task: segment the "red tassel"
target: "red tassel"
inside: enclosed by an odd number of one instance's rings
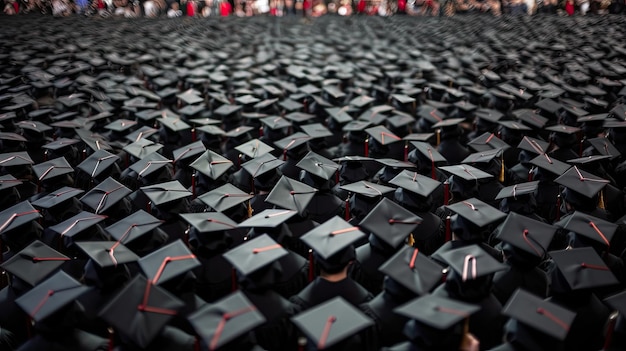
[[[338,184],[339,184],[340,180],[339,170],[338,169],[335,173],[335,183]]]
[[[108,328],[108,351],[113,351],[114,347],[114,332],[113,328]]]
[[[557,195],[556,210],[556,221],[559,221],[561,216],[560,212],[561,202],[561,194]]]
[[[263,137],[264,135],[264,130],[262,125],[260,128],[259,126],[259,138]]]
[[[450,194],[449,193],[449,184],[450,184],[448,180],[447,180],[443,182],[444,188],[444,205],[448,205],[449,203]]]
[[[618,316],[616,315],[611,315],[609,319],[609,323],[607,327],[607,329],[604,346],[603,350],[608,350],[610,347],[612,342],[612,338],[615,326]]]
[[[192,175],[191,181],[192,193],[192,198],[195,199],[196,197],[196,175],[197,177],[195,170]]]
[[[33,337],[32,332],[32,317],[31,319],[28,315],[26,318],[26,324],[27,338],[30,339]]]
[[[44,153],[43,158],[44,162],[48,161],[48,150],[45,150]]]
[[[129,165],[130,161],[130,157],[128,153],[126,153],[125,161],[125,165],[126,167],[124,168],[129,168],[130,164]]]
[[[531,180],[532,182],[534,177],[533,174],[533,169],[531,168],[528,173],[528,179],[529,183]]]
[[[404,162],[407,162],[408,160],[408,155],[409,151],[408,153],[409,148],[408,143],[405,143],[404,148]]]
[[[309,259],[308,278],[308,282],[312,282],[314,278],[315,267],[314,266],[314,259],[313,252],[310,248],[309,251]]]
[[[365,157],[369,157],[369,138],[367,138],[365,139],[364,148],[364,155]]]
[[[86,159],[86,155],[87,153],[86,149],[83,149],[82,154],[82,160],[84,161]]]
[[[349,196],[345,201],[345,220],[348,221],[351,219],[350,209]]]
[[[579,147],[579,157],[582,157],[583,152],[584,138],[580,140]]]
[[[235,269],[233,267],[231,275],[231,290],[232,292],[237,291],[238,287],[237,281],[237,277]]]
[[[238,170],[241,169],[241,163],[243,155],[241,154],[239,154],[237,158],[237,168]]]
[[[197,336],[196,337],[194,343],[194,351],[199,351],[201,350],[200,343],[200,342]]]
[[[193,128],[191,130],[191,138],[192,142],[195,142],[197,139],[196,130],[197,129]]]
[[[437,180],[436,174],[436,170],[434,161],[431,161],[431,177],[433,180]]]
[[[303,109],[304,113],[308,113],[309,109],[308,111],[309,104],[308,106],[308,100],[306,99],[304,99],[303,104]]]
[[[445,226],[445,242],[447,242],[451,240],[452,239],[451,226],[451,217],[449,216],[446,217]]]
[[[287,149],[284,149],[283,152],[283,161],[286,161],[287,159]]]
[[[148,213],[152,213],[151,205],[151,201],[148,201],[146,207]]]

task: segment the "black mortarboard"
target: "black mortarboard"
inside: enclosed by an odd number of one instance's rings
[[[267,197],[265,201],[272,204],[279,206],[286,209],[297,211],[302,215],[306,209],[306,208],[318,190],[304,183],[292,179],[285,176],[282,176],[278,182],[273,188]]]
[[[605,299],[604,302],[612,308],[617,311],[623,316],[626,315],[626,291],[622,292],[612,296]]]
[[[134,262],[138,260],[140,256],[138,256],[126,247],[119,241],[85,241],[83,242],[77,242],[76,245],[79,248],[88,256],[100,267],[104,268]]]
[[[497,137],[492,133],[486,132],[468,142],[467,145],[478,152],[478,154],[484,153],[495,152],[492,150],[496,150],[503,151],[511,147],[506,142],[501,139]],[[462,161],[465,162],[482,162],[480,161]],[[473,154],[472,157],[476,157],[476,154]]]
[[[375,127],[369,128],[365,130],[369,135],[382,145],[388,145],[402,140],[402,139],[383,126],[377,126]]]
[[[531,152],[535,154],[542,155],[548,151],[549,143],[542,140],[526,136],[525,135],[517,146],[517,148],[523,150]]]
[[[422,218],[414,214],[403,207],[384,197],[376,206],[360,223],[359,226],[369,231],[391,246],[396,248],[407,239],[410,233],[422,222]]]
[[[117,119],[103,127],[106,129],[111,130],[117,132],[122,132],[126,131],[131,128],[135,127],[137,124],[137,122],[132,120],[122,119]]]
[[[509,186],[502,188],[498,194],[496,195],[495,200],[506,198],[515,198],[518,196],[526,195],[534,193],[538,187],[539,181],[532,181],[530,182],[520,183]]]
[[[80,199],[81,202],[93,210],[97,214],[102,213],[120,201],[132,192],[132,191],[111,177],[109,177],[99,184],[82,197]]]
[[[296,165],[298,167],[308,172],[326,180],[330,179],[337,171],[340,167],[340,165],[326,158],[311,151],[300,160]]]
[[[61,237],[71,238],[72,242],[77,240],[72,239],[87,229],[99,223],[108,217],[107,216],[95,214],[90,212],[85,211],[81,211],[81,212],[68,219],[53,226],[49,227],[49,229],[56,233],[60,234]]]
[[[119,157],[107,151],[103,150],[99,150],[93,153],[76,167],[88,174],[93,178],[99,175],[118,161]]]
[[[549,119],[539,115],[532,110],[528,109],[524,109],[522,110],[518,110],[513,112],[517,119],[518,119],[530,126],[540,129],[544,127],[549,120]]]
[[[8,208],[1,212],[0,213],[0,235],[36,219],[40,218],[39,211],[34,208],[28,201],[23,201]]]
[[[460,216],[479,227],[483,227],[489,224],[500,220],[506,216],[506,214],[491,206],[490,205],[475,198],[471,198],[446,207]]]
[[[353,118],[347,113],[346,108],[342,108],[334,107],[332,108],[327,108],[326,111],[330,117],[336,121],[337,123],[342,124],[347,123],[353,121]]]
[[[242,153],[251,158],[255,158],[269,153],[274,150],[274,148],[264,143],[258,139],[254,139],[235,147],[235,149]]]
[[[143,159],[145,157],[162,149],[165,146],[163,145],[147,139],[139,139],[132,143],[125,146],[123,149],[125,151],[129,154],[139,159]]]
[[[419,297],[394,309],[394,312],[432,327],[439,330],[446,330],[470,317],[470,315],[480,310],[481,306],[465,303],[460,301],[429,294],[422,297]]]
[[[450,173],[461,178],[465,180],[476,180],[490,178],[494,176],[469,165],[460,164],[462,165],[447,166],[439,167],[440,169]]]
[[[406,246],[402,248],[392,257],[379,267],[379,271],[390,277],[408,289],[419,295],[423,295],[427,294],[436,286],[441,282],[443,271],[441,265],[437,264],[426,255],[420,252],[418,248]]]
[[[263,234],[238,246],[223,254],[223,257],[233,265],[242,275],[247,276],[288,254],[288,251],[275,241],[267,234]]]
[[[111,150],[113,149],[108,143],[105,138],[98,134],[87,130],[81,129],[75,129],[76,133],[80,138],[83,142],[83,143],[94,151],[101,150]]]
[[[21,166],[34,164],[34,162],[26,151],[21,151],[17,152],[13,152],[0,154],[0,167]]]
[[[566,280],[571,290],[576,290],[601,287],[618,284],[618,281],[614,275],[594,249],[590,247],[583,247],[581,248],[575,248],[566,250],[554,251],[549,252],[563,278]]]
[[[312,139],[309,135],[301,132],[298,132],[277,141],[274,144],[278,147],[284,150],[290,150],[295,148],[307,142]]]
[[[583,213],[579,211],[575,211],[574,213],[553,224],[559,227],[578,234],[605,245],[608,248],[613,237],[618,227],[618,225],[602,219]]]
[[[239,227],[250,228],[274,228],[280,225],[298,213],[298,212],[293,210],[273,209],[267,209],[247,219],[240,223],[239,222]]]
[[[153,204],[157,206],[192,196],[192,193],[187,190],[178,180],[172,181],[146,186],[140,188],[143,193],[148,197]]]
[[[265,317],[257,309],[246,297],[242,292],[235,292],[219,300],[212,304],[208,304],[192,314],[188,317],[189,321],[197,333],[205,342],[210,350],[216,350],[257,327],[265,322]]]
[[[190,213],[180,214],[181,218],[191,225],[193,227],[200,233],[209,233],[221,231],[225,231],[237,228],[237,223],[221,212],[202,212],[200,213]]]
[[[590,165],[595,163],[597,165],[599,161],[610,159],[610,155],[588,155],[590,156],[585,156],[577,158],[567,160],[566,162],[573,165]]]
[[[432,125],[432,128],[442,128],[458,126],[461,123],[465,121],[465,119],[463,118],[449,118],[438,122]]]
[[[513,212],[510,212],[505,220],[499,228],[498,234],[497,238],[535,256],[542,257],[546,254],[546,251],[550,244],[557,228],[555,226],[542,222],[533,219]]]
[[[313,124],[303,125],[299,127],[303,130],[303,131],[313,139],[329,137],[333,135],[331,131],[323,125],[319,123],[315,123]]]
[[[75,144],[79,142],[78,140],[74,139],[61,138],[41,146],[43,147],[42,148],[50,150],[60,150],[64,148]]]
[[[546,127],[545,130],[553,132],[566,134],[569,135],[577,133],[582,130],[581,129],[577,127],[560,124],[556,124],[558,125],[554,125]]]
[[[84,193],[84,190],[65,186],[59,189],[49,193],[43,196],[32,202],[32,205],[39,208],[49,209],[60,204],[65,201],[80,194]]]
[[[615,147],[611,141],[606,138],[602,137],[594,138],[587,140],[600,155],[611,156],[611,159],[615,159],[621,155],[620,151]]]
[[[15,300],[15,303],[21,307],[34,321],[41,321],[77,299],[91,288],[81,285],[80,283],[63,271],[59,271],[20,297]]]
[[[578,168],[577,166],[574,166],[557,178],[555,182],[564,186],[571,190],[581,194],[588,198],[592,198],[609,183],[609,181],[598,177]]]
[[[75,172],[73,168],[63,156],[58,158],[54,159],[32,166],[33,170],[37,176],[39,181],[49,180],[55,177],[61,176],[70,173]]]
[[[183,242],[179,239],[143,257],[138,261],[141,268],[153,285],[159,285],[190,271],[202,265]]]
[[[474,280],[480,277],[495,273],[499,271],[506,270],[507,266],[499,262],[477,245],[473,244],[473,245],[466,246],[447,251],[440,255],[441,259],[445,261],[457,273],[458,273],[463,281],[470,279]]]
[[[533,165],[550,172],[558,176],[560,176],[566,172],[571,166],[554,158],[550,157],[546,154],[540,154],[531,160],[530,163]]]
[[[267,126],[269,128],[274,130],[279,129],[286,128],[292,126],[292,123],[287,119],[280,117],[275,116],[272,116],[261,119],[261,122]]]
[[[534,329],[559,340],[564,340],[566,337],[575,318],[576,314],[556,304],[534,295],[519,288],[511,297],[502,310],[502,314],[510,317]]]
[[[145,348],[157,337],[163,328],[178,312],[185,305],[171,294],[140,275],[138,275],[130,282],[114,297],[103,308],[99,314],[101,318],[114,327],[116,331],[133,341],[137,346]]]
[[[190,164],[190,166],[205,175],[214,180],[218,178],[232,167],[233,165],[232,161],[210,150],[208,150]]]
[[[27,142],[28,140],[24,137],[18,134],[9,132],[0,132],[0,140],[4,140],[22,142]]]
[[[204,99],[200,96],[193,90],[188,90],[182,93],[178,94],[177,93],[177,98],[184,102],[186,104],[195,104],[200,103],[204,101]]]
[[[231,184],[227,183],[215,189],[200,196],[198,199],[216,211],[222,212],[227,210],[252,198],[253,196],[242,191],[238,188]]]
[[[328,259],[354,243],[365,236],[363,232],[359,228],[352,225],[337,216],[334,216],[328,220],[308,232],[301,237],[301,240],[314,250],[316,254],[324,259]]]
[[[486,163],[491,161],[495,158],[501,156],[503,150],[499,148],[498,149],[494,149],[481,151],[468,155],[465,159],[460,162],[464,163]]]
[[[161,125],[174,132],[178,132],[192,128],[189,125],[179,118],[169,117],[165,117],[167,118],[158,118],[158,120],[161,124]]]
[[[137,177],[145,177],[171,164],[173,161],[166,158],[158,153],[154,152],[147,155],[143,158],[130,166],[129,169],[137,173]]]
[[[17,186],[22,184],[22,180],[16,178],[9,174],[1,176],[0,177],[0,191],[6,190]]]
[[[197,140],[199,141],[194,142],[182,147],[172,151],[172,155],[175,160],[172,161],[177,162],[181,160],[189,159],[202,153],[206,151],[206,148],[202,142],[203,141]]]
[[[446,158],[437,151],[437,148],[426,142],[414,141],[410,143],[415,147],[417,151],[429,159],[433,164],[439,162],[447,162]]]
[[[56,251],[40,241],[36,240],[6,261],[0,267],[10,273],[32,286],[36,285],[52,273],[61,267],[65,262],[70,260],[70,258]]]
[[[397,186],[423,197],[427,197],[436,189],[442,184],[438,181],[434,180],[433,179],[411,171],[404,170],[395,177],[389,183]]]
[[[498,120],[498,124],[505,128],[510,129],[508,130],[522,131],[522,132],[531,130],[531,128],[523,124],[519,123],[515,121],[508,120],[502,121],[504,120],[500,120],[499,122]]]
[[[225,133],[224,136],[230,138],[236,138],[247,135],[247,133],[254,129],[253,127],[249,126],[240,126],[235,128],[234,128]]]
[[[362,195],[366,197],[381,197],[395,190],[394,188],[386,186],[381,184],[377,184],[366,181],[359,181],[349,184],[343,185],[339,188],[348,192],[357,194]]]
[[[270,154],[265,154],[255,158],[243,164],[242,167],[244,169],[254,178],[255,178],[275,169],[280,166],[285,162],[276,158]]]
[[[315,343],[315,350],[323,350],[331,347],[373,325],[375,323],[358,309],[354,307],[341,297],[336,297],[297,315],[290,320],[312,341]]]
[[[105,228],[105,231],[115,239],[123,244],[127,244],[140,237],[148,233],[162,224],[163,222],[150,214],[142,210],[139,210]]]

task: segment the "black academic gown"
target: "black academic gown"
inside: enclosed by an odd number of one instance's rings
[[[246,296],[265,318],[267,320],[260,326],[254,329],[254,333],[258,344],[266,350],[279,351],[290,351],[297,349],[297,334],[292,323],[290,322],[290,318],[296,314],[295,305],[272,290],[258,291],[252,291],[244,290],[243,292]]]
[[[350,278],[346,278],[336,282],[331,282],[318,276],[315,280],[310,283],[301,291],[298,294],[291,297],[289,300],[295,304],[298,311],[303,311],[318,305],[335,297],[340,296],[353,305],[357,306],[374,298],[367,290]]]

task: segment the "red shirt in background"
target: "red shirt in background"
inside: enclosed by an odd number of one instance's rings
[[[226,17],[230,15],[232,11],[232,7],[230,3],[227,1],[222,1],[220,7],[221,16],[222,16]]]

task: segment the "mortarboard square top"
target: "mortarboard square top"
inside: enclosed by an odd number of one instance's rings
[[[36,285],[52,273],[61,267],[65,262],[70,260],[70,258],[49,247],[49,246],[37,240],[33,242],[2,264],[1,268],[14,275],[32,286]]]
[[[340,186],[340,189],[351,193],[358,194],[363,196],[372,198],[375,197],[381,197],[394,191],[394,188],[379,184],[372,183],[367,181],[360,181]]]
[[[297,211],[301,214],[303,214],[312,198],[314,197],[318,190],[304,183],[292,179],[285,176],[282,176],[264,201],[286,209]]]
[[[201,201],[216,211],[222,212],[227,210],[252,198],[253,196],[242,191],[238,188],[231,184],[227,183],[211,191],[206,193],[199,197]]]
[[[238,246],[223,254],[223,257],[233,265],[242,275],[247,276],[279,259],[284,256],[288,255],[288,251],[275,241],[267,234],[263,234]]]
[[[302,125],[300,128],[308,135],[313,139],[329,137],[333,135],[331,131],[323,125],[319,123],[313,123],[315,124]]]
[[[322,156],[311,151],[301,159],[296,165],[298,167],[314,175],[324,179],[329,180],[337,171],[340,167],[340,165]]]
[[[544,153],[545,154],[540,154],[534,158],[530,162],[531,164],[545,170],[558,176],[560,176],[570,169],[572,167],[565,163],[551,157]]]
[[[594,249],[590,247],[585,247],[581,248],[575,248],[567,250],[553,251],[549,252],[557,267],[569,286],[570,290],[590,289],[618,284],[618,281],[614,275]]]
[[[245,155],[251,158],[255,158],[273,152],[274,148],[264,143],[258,139],[254,139],[247,142],[234,148],[239,151]]]
[[[273,116],[268,116],[270,117],[263,118],[262,117],[261,122],[269,128],[273,130],[285,128],[292,126],[292,123],[287,119],[281,117]]]
[[[87,229],[99,223],[108,217],[107,216],[94,214],[90,212],[85,211],[81,211],[81,212],[70,218],[64,221],[53,226],[49,227],[49,229],[63,237],[72,238]]]
[[[26,293],[15,300],[15,303],[31,317],[34,321],[41,321],[68,305],[90,289],[90,288],[82,285],[63,271],[59,271]]]
[[[145,348],[154,340],[163,328],[178,312],[185,305],[167,291],[147,280],[142,275],[137,275],[100,311],[99,316],[115,328],[118,332],[132,340],[137,346]]]
[[[75,139],[61,138],[46,144],[42,146],[42,148],[50,150],[60,150],[66,147],[79,143],[79,141]]]
[[[484,202],[476,198],[471,198],[446,207],[460,216],[479,227],[483,227],[491,223],[496,222],[506,217],[506,214]]]
[[[37,176],[39,181],[49,180],[55,177],[63,175],[74,172],[73,168],[64,157],[61,157],[48,161],[32,166],[33,170]]]
[[[65,186],[61,188],[46,195],[41,197],[32,203],[33,206],[40,208],[49,209],[60,204],[65,201],[80,194],[84,193],[84,190]]]
[[[233,165],[232,161],[210,150],[206,150],[203,154],[190,164],[190,166],[198,171],[203,174],[214,180],[218,178],[231,168]]]
[[[313,138],[308,135],[302,132],[298,132],[277,141],[274,144],[278,147],[284,150],[291,150],[299,146],[304,144]]]
[[[402,140],[402,139],[383,126],[377,126],[375,127],[369,128],[365,130],[369,135],[382,145],[388,145]]]
[[[208,304],[188,317],[189,321],[197,333],[205,342],[208,346],[210,350],[216,350],[257,327],[265,322],[265,317],[257,309],[246,297],[243,293],[238,291],[231,294],[219,300],[212,304]]]
[[[225,133],[224,136],[231,138],[233,138],[244,137],[248,135],[246,134],[254,129],[254,128],[250,126],[241,126],[234,128]]]
[[[200,233],[209,233],[221,231],[225,231],[237,228],[237,223],[235,222],[227,216],[220,212],[204,212],[200,213],[190,213],[180,214],[181,218],[192,226]]]
[[[293,210],[273,209],[267,209],[241,222],[238,226],[244,228],[274,228],[280,225],[298,213],[298,212]]]
[[[470,304],[447,298],[429,294],[412,300],[405,304],[394,309],[394,312],[422,323],[439,330],[446,330],[470,317],[470,315],[480,310],[480,306]]]
[[[105,231],[113,238],[123,244],[127,244],[140,237],[159,227],[163,222],[143,210],[139,210],[105,228]]]
[[[77,242],[76,245],[81,250],[100,267],[104,268],[109,267],[117,267],[118,264],[130,263],[139,260],[139,256],[138,256],[127,248],[119,241],[86,241],[84,242]]]
[[[110,177],[108,178],[99,184],[79,199],[85,205],[92,209],[94,213],[99,214],[105,211],[123,199],[132,191]]]
[[[434,147],[428,143],[424,142],[415,141],[410,143],[416,148],[416,150],[420,153],[429,159],[432,163],[441,162],[447,162],[446,158],[437,151],[435,146]]]
[[[76,167],[88,174],[93,178],[98,176],[104,171],[119,161],[119,157],[105,150],[98,150],[92,154]]]
[[[202,142],[199,140],[195,142],[182,147],[175,150],[172,153],[174,160],[172,161],[176,162],[190,158],[196,156],[205,152],[206,148]]]
[[[445,261],[453,270],[461,276],[462,281],[473,280],[499,271],[506,270],[507,266],[499,262],[477,245],[471,245],[451,250],[445,252],[440,255],[441,259]]]
[[[353,121],[353,119],[347,112],[347,107],[341,108],[335,107],[331,107],[333,108],[326,108],[326,111],[330,117],[336,121],[337,123],[342,124],[347,123]]]
[[[352,225],[337,216],[335,216],[311,230],[302,236],[301,240],[310,247],[320,256],[324,259],[327,259],[338,253],[360,239],[364,237],[364,233],[359,228]]]
[[[455,127],[459,125],[461,123],[465,121],[465,119],[463,118],[450,118],[439,121],[432,125],[432,128],[438,128]]]
[[[21,184],[22,184],[22,180],[16,178],[9,174],[1,176],[0,177],[0,192],[17,186]]]
[[[276,158],[272,155],[268,153],[261,156],[255,158],[243,164],[242,167],[245,170],[254,178],[255,178],[273,170],[281,166],[285,162]]]
[[[556,231],[557,227],[552,225],[529,218],[513,212],[510,212],[505,220],[499,228],[498,234],[497,238],[533,255],[540,257],[544,257],[547,249]]]
[[[172,160],[170,160],[158,153],[154,152],[149,154],[140,160],[131,165],[129,169],[135,172],[138,178],[146,177],[153,173],[163,169],[172,163]]]
[[[359,310],[340,297],[336,297],[291,318],[292,322],[315,344],[317,350],[323,350],[329,348],[346,339],[353,336],[368,327],[372,326],[374,322]]]
[[[26,151],[16,152],[6,153],[0,154],[0,167],[20,166],[27,165],[33,165],[34,162]]]
[[[598,177],[578,168],[577,166],[572,167],[555,180],[555,182],[571,190],[590,198],[594,196],[607,185],[609,181]]]
[[[618,227],[618,225],[602,219],[583,213],[579,211],[575,211],[574,213],[566,217],[555,223],[555,225],[562,228],[575,233],[596,241],[609,247],[612,239]]]
[[[1,212],[0,213],[0,234],[3,234],[22,225],[26,224],[41,217],[38,210],[33,207],[29,201],[23,201],[8,208]]]
[[[439,167],[440,169],[452,174],[452,175],[457,176],[465,180],[476,180],[482,179],[493,178],[493,175],[490,174],[469,165],[461,164],[462,165],[446,166]]]
[[[391,246],[396,248],[407,239],[410,233],[422,222],[422,218],[405,209],[405,208],[384,197],[376,206],[359,224],[360,227],[369,231]]]
[[[424,176],[416,172],[412,172],[407,170],[404,170],[395,177],[389,183],[397,186],[423,197],[428,197],[434,190],[438,188],[441,184],[440,182]]]
[[[187,190],[179,181],[175,180],[174,181],[166,182],[149,186],[145,186],[140,188],[143,193],[148,197],[153,204],[157,206],[179,200],[192,196],[192,193]]]
[[[405,246],[399,250],[396,254],[379,267],[379,271],[388,276],[410,290],[419,295],[423,295],[427,294],[436,286],[440,283],[443,273],[442,267],[427,256],[422,253],[416,248]]]
[[[473,149],[479,152],[489,152],[493,150],[498,150],[502,151],[510,148],[508,144],[501,139],[495,136],[495,134],[486,132],[474,139],[468,142],[467,146],[468,145]]]
[[[540,155],[544,154],[548,151],[549,143],[542,140],[526,136],[525,135],[517,146],[517,148],[534,153]]]
[[[503,309],[502,313],[532,328],[558,340],[564,340],[567,336],[576,314],[554,303],[545,300],[521,289],[518,289],[509,300]]]
[[[190,126],[178,117],[161,117],[163,118],[158,118],[158,120],[161,124],[161,125],[174,132],[179,132],[184,130],[191,129],[191,126]]]
[[[626,315],[626,291],[625,291],[623,292],[622,292],[605,299],[604,302],[612,308],[617,311],[622,315]]]
[[[612,160],[614,159],[622,155],[621,154],[620,151],[615,147],[611,141],[606,138],[599,137],[597,138],[588,139],[588,141],[593,147],[600,155],[610,156]]]
[[[495,199],[497,200],[505,198],[512,198],[516,199],[518,195],[519,196],[525,195],[532,194],[536,191],[539,183],[539,181],[532,181],[530,182],[520,183],[509,186],[502,188],[498,194],[497,194]]]
[[[141,258],[138,262],[142,270],[153,285],[159,285],[190,271],[202,265],[183,242],[179,239]]]
[[[162,144],[154,142],[150,140],[146,139],[140,139],[126,146],[122,149],[129,154],[139,159],[142,159],[147,156],[160,150],[164,147]]]
[[[122,119],[118,119],[106,125],[104,128],[110,130],[117,132],[123,132],[137,125],[137,122],[132,120]]]

